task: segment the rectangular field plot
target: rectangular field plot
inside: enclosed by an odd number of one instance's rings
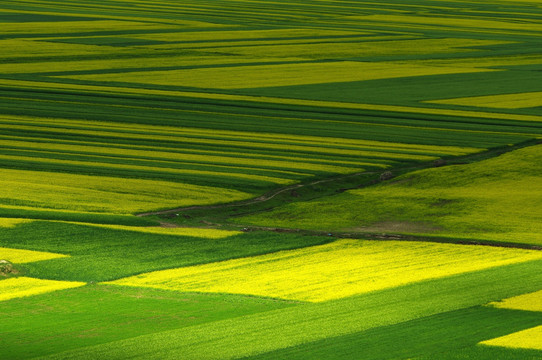
[[[429,101],[429,103],[453,105],[457,105],[477,107],[481,107],[501,109],[516,109],[538,107],[542,106],[542,92],[527,92],[529,93],[507,94],[487,96],[470,97],[451,99]]]
[[[431,243],[362,241],[356,240],[340,240],[333,243],[301,249],[202,265],[161,271],[139,275],[110,282],[113,284],[149,287],[185,291],[247,294],[295,300],[317,302],[341,298],[357,294],[394,287],[414,282],[542,258],[542,253],[535,251]]]
[[[13,263],[18,263],[16,264],[33,262],[47,260],[60,258],[67,257],[67,255],[60,254],[47,252],[35,251],[20,249],[14,249],[10,248],[0,247],[0,260],[7,260]]]
[[[210,68],[162,71],[147,71],[112,74],[80,75],[66,76],[73,79],[97,81],[139,83],[159,85],[184,86],[199,88],[234,89],[285,86],[350,81],[359,81],[403,77],[416,76],[450,74],[474,72],[497,71],[488,69],[444,67],[433,67],[420,65],[396,64],[392,67],[386,64],[344,61],[336,62],[312,63],[273,65],[241,66],[225,68]]]
[[[498,346],[512,348],[532,349],[537,350],[542,350],[542,326],[538,326],[533,328],[517,332],[512,334],[481,342],[480,344],[492,346]]]
[[[518,310],[533,311],[537,311],[542,312],[542,290],[536,292],[525,294],[502,300],[502,301],[490,303],[489,305],[499,308],[512,309]]]
[[[3,280],[0,281],[0,301],[8,300],[10,299],[35,295],[66,289],[78,287],[85,285],[87,283],[79,282],[74,282],[50,280],[37,279],[25,277],[17,277]]]

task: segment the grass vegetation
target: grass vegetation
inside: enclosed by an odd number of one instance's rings
[[[265,212],[242,218],[238,222],[272,226],[339,231],[357,230],[369,233],[409,233],[451,238],[538,245],[542,245],[542,219],[538,210],[542,194],[540,166],[535,165],[542,161],[541,145],[514,151],[498,157],[471,164],[449,166],[422,170],[409,173],[372,187],[349,191],[336,196],[304,203],[294,203]]]
[[[0,259],[17,271],[0,276],[0,358],[21,359],[138,359],[310,358],[327,359],[540,359],[540,314],[542,222],[540,207],[542,115],[540,108],[542,14],[535,1],[422,0],[356,1],[136,0],[2,0],[0,8]],[[394,179],[379,181],[384,171],[393,171]],[[413,239],[417,242],[373,240],[375,234],[381,239]],[[443,243],[490,243],[499,247]]]

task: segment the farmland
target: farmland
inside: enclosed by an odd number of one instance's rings
[[[2,0],[0,10],[0,359],[420,359],[542,359],[542,250],[542,100],[541,6],[531,0],[393,0],[389,1],[139,0]]]

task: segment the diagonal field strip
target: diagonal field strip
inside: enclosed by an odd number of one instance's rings
[[[187,97],[197,99],[204,99],[234,101],[244,101],[257,104],[258,103],[303,106],[338,109],[380,111],[415,114],[434,115],[440,115],[471,118],[511,120],[531,122],[542,122],[542,116],[537,115],[515,114],[466,110],[447,109],[413,106],[404,106],[380,104],[373,104],[300,99],[263,96],[240,95],[189,91],[146,89],[139,89],[97,85],[86,85],[82,86],[76,84],[20,80],[8,80],[0,79],[0,86],[15,86],[22,88],[35,90],[39,89],[73,90],[96,91],[106,94],[124,94],[139,95],[143,94],[154,95]]]
[[[87,285],[83,282],[74,282],[38,279],[26,277],[16,277],[3,280],[0,281],[0,301],[9,300],[15,298],[23,297],[41,294],[54,291],[72,288]]]
[[[29,250],[0,247],[0,260],[7,260],[13,263],[19,264],[60,258],[66,257],[69,255],[66,255],[48,252],[35,251]],[[5,219],[0,219],[0,220],[7,220]]]
[[[542,290],[536,292],[525,294],[520,295],[512,298],[504,299],[498,302],[490,303],[489,305],[499,308],[510,309],[522,310],[527,311],[535,311],[542,312]]]
[[[43,359],[105,358],[160,359],[231,359],[270,351],[324,338],[346,334],[381,326],[389,325],[439,313],[481,305],[497,299],[508,297],[531,291],[542,281],[542,274],[539,270],[542,262],[538,261],[516,264],[429,281],[324,303],[310,304],[193,327],[176,331],[163,332],[97,346],[89,347],[50,356]]]
[[[320,302],[398,286],[414,282],[542,258],[542,252],[518,249],[507,249],[496,247],[468,246],[434,243],[391,241],[387,242],[351,240],[339,240],[333,243],[300,249],[275,253],[259,256],[142,274],[114,281],[110,284],[147,287],[183,291],[245,294],[304,301]]]
[[[510,348],[533,349],[538,350],[542,350],[542,326],[538,326],[533,328],[517,332],[504,336],[481,342],[480,344],[484,345],[505,347]]]

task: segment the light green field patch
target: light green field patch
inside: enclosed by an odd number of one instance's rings
[[[538,326],[533,328],[517,332],[512,334],[481,342],[482,345],[497,346],[512,348],[531,349],[538,350],[542,350],[542,326]]]
[[[4,50],[0,56],[0,59],[8,59],[22,57],[29,57],[33,56],[37,57],[46,56],[71,56],[84,55],[103,54],[107,52],[110,48],[106,46],[72,44],[34,40],[24,39],[0,39],[0,45]]]
[[[472,68],[473,67],[481,67],[485,68],[492,67],[502,67],[524,65],[529,65],[542,64],[542,56],[534,54],[534,55],[525,54],[521,56],[514,55],[494,56],[478,57],[445,59],[413,60],[412,63],[419,63],[432,66],[443,66],[466,67]]]
[[[489,304],[490,305],[499,308],[520,310],[531,311],[538,311],[542,312],[542,290],[536,292],[525,294],[502,300],[498,302],[494,302]]]
[[[46,252],[17,249],[8,248],[0,247],[0,260],[6,260],[12,263],[16,263],[16,264],[33,262],[54,259],[60,258],[67,257],[67,255]]]
[[[141,68],[143,63],[146,68],[178,66],[180,67],[187,66],[219,65],[253,63],[255,59],[250,57],[242,56],[232,56],[224,57],[207,55],[205,56],[183,56],[139,57],[137,62],[130,58],[108,59],[65,61],[45,61],[26,63],[24,67],[17,63],[15,64],[9,62],[0,64],[0,70],[4,73],[13,74],[76,71],[103,70]],[[259,58],[257,62],[278,62],[301,61],[303,58],[295,58]],[[70,87],[69,83],[62,86]],[[53,82],[49,85],[55,87]]]
[[[538,107],[542,106],[542,92],[529,92],[527,93],[508,94],[485,96],[471,97],[451,99],[427,101],[429,103],[469,106],[503,109],[516,109]]]
[[[169,235],[179,236],[196,237],[208,239],[221,239],[241,234],[241,232],[237,231],[221,230],[217,229],[195,228],[171,227],[141,227],[118,225],[107,225],[84,223],[79,223],[86,226],[92,226],[104,228],[145,233]]]
[[[6,218],[0,218],[0,228],[12,228],[20,224],[21,224],[33,221],[28,219]]]
[[[175,269],[147,273],[114,281],[110,284],[150,287],[182,291],[244,294],[314,302],[326,301],[398,286],[418,281],[437,278],[542,258],[542,252],[487,247],[415,242],[390,242],[347,240],[340,240],[329,244],[259,256]]]
[[[80,282],[74,282],[50,280],[37,279],[26,277],[16,277],[14,278],[10,278],[0,281],[0,301],[10,300],[10,299],[35,295],[46,293],[54,291],[78,287],[86,285],[86,283]]]
[[[455,29],[460,28],[469,28],[483,30],[513,30],[529,32],[540,32],[540,25],[536,23],[507,21],[505,20],[495,20],[485,19],[481,17],[471,18],[462,18],[458,16],[446,17],[419,16],[403,15],[370,15],[368,16],[353,16],[348,18],[353,19],[390,24],[391,23],[396,23],[432,26],[447,26]],[[465,45],[468,46],[479,46],[477,45]],[[505,44],[510,42],[500,42]]]
[[[337,62],[289,64],[279,65],[242,66],[227,68],[210,68],[183,70],[159,71],[147,71],[112,74],[101,74],[61,76],[63,78],[109,82],[118,82],[139,83],[159,85],[184,86],[199,88],[234,89],[268,87],[313,84],[336,82],[358,81],[404,77],[494,71],[489,69],[472,69],[449,67],[435,67],[405,64],[398,64],[391,68],[387,64],[344,61]]]
[[[235,201],[247,198],[251,195],[238,191],[211,187],[161,181],[138,179],[123,179],[114,177],[94,176],[36,171],[1,169],[0,187],[4,189],[2,205],[13,205],[28,206],[36,208],[117,213],[130,213],[159,208],[210,203]]]

